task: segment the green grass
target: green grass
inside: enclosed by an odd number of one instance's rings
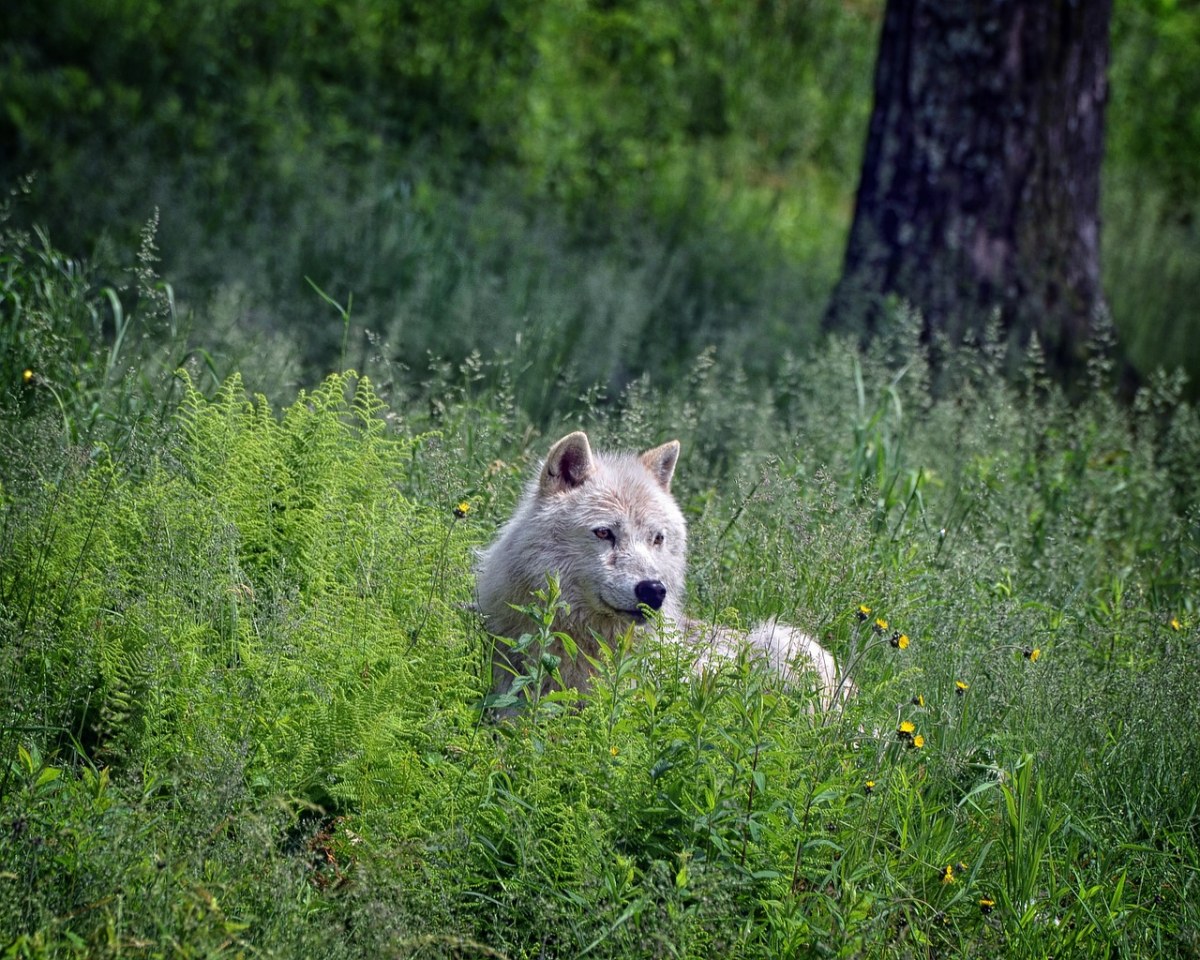
[[[1030,361],[1022,379],[1003,380],[1004,344],[958,354],[935,376],[926,366],[911,317],[867,352],[837,339],[781,366],[770,387],[707,352],[673,385],[642,379],[620,395],[574,390],[555,423],[532,422],[514,392],[530,361],[523,353],[442,369],[386,406],[371,379],[342,373],[276,407],[186,348],[168,312],[128,315],[141,336],[62,377],[47,347],[29,384],[19,357],[97,317],[110,298],[33,238],[8,236],[4,319],[15,386],[4,394],[0,540],[0,947],[8,957],[429,956],[1188,956],[1196,954],[1198,845],[1194,757],[1200,754],[1200,506],[1200,417],[1169,377],[1155,378],[1128,407],[1113,400],[1110,361],[1098,346],[1089,396],[1072,407]],[[667,637],[626,643],[602,655],[596,691],[582,702],[551,695],[507,725],[483,723],[489,640],[469,609],[471,553],[509,513],[528,470],[560,431],[581,426],[600,444],[639,447],[678,436],[684,445],[676,488],[692,530],[691,610],[736,625],[776,615],[813,631],[839,656],[860,691],[839,714],[814,718],[806,699],[744,661],[698,680]],[[23,338],[22,316],[41,317],[40,333]]]

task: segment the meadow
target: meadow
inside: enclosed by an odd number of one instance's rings
[[[966,343],[923,343],[902,304],[870,345],[819,329],[845,243],[867,121],[881,0],[793,3],[309,0],[13,0],[0,11],[0,355],[0,958],[31,958],[1076,957],[1200,956],[1200,378],[1200,230],[1200,13],[1169,0],[1115,0],[1104,179],[1104,278],[1110,301],[1080,383],[1057,384],[1033,342],[1012,351],[994,329]],[[642,449],[678,437],[683,451],[673,486],[691,529],[690,613],[734,627],[775,616],[813,632],[836,655],[859,693],[830,715],[748,661],[696,678],[665,630],[606,649],[590,697],[544,696],[508,724],[485,716],[491,640],[471,607],[473,550],[490,540],[549,444],[579,428],[599,447]],[[530,636],[550,632],[558,599],[552,581],[528,606]]]
[[[231,373],[194,345],[170,285],[157,275],[152,224],[121,297],[95,269],[8,222],[2,230],[6,356],[32,358],[5,371],[0,502],[0,949],[5,957],[634,957],[1195,956],[1200,947],[1197,757],[1200,753],[1200,417],[1175,374],[1152,375],[1131,402],[1117,401],[1112,343],[1097,339],[1084,393],[1068,402],[1031,353],[1019,378],[1000,376],[1007,348],[995,334],[977,348],[938,345],[947,362],[932,370],[905,311],[869,349],[835,337],[779,362],[769,382],[707,350],[670,382],[640,376],[619,391],[562,378],[547,387],[541,338],[497,354],[431,364],[420,383],[381,354],[296,390],[273,358]],[[684,448],[674,488],[691,526],[690,610],[731,626],[776,615],[812,630],[833,650],[860,692],[841,711],[814,716],[808,696],[744,661],[697,679],[666,636],[626,641],[603,655],[596,690],[582,701],[550,695],[506,725],[483,716],[490,640],[471,610],[471,549],[488,541],[551,440],[580,426],[600,445],[636,449],[677,437]],[[530,634],[552,629],[552,583],[530,607]]]

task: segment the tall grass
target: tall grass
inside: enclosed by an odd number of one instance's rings
[[[81,409],[129,410],[142,381],[84,366],[79,389],[57,393],[58,375],[24,385],[5,409],[0,525],[0,933],[8,956],[743,956],[1188,956],[1196,953],[1198,844],[1193,759],[1200,751],[1199,505],[1200,418],[1170,377],[1154,378],[1129,407],[1115,402],[1110,361],[1097,344],[1091,394],[1070,406],[1031,361],[1016,383],[1000,376],[1008,352],[997,338],[931,372],[911,319],[905,316],[867,353],[838,339],[779,362],[768,382],[706,352],[671,386],[643,376],[621,393],[522,384],[542,367],[524,351],[430,367],[423,387],[380,358],[370,378],[338,373],[280,405],[249,395],[237,376],[216,387],[201,364],[149,391],[162,416],[98,419],[83,433]],[[548,696],[507,724],[485,722],[489,641],[471,610],[470,552],[507,516],[530,469],[558,433],[582,425],[603,445],[641,446],[678,436],[684,445],[675,488],[692,528],[691,612],[736,626],[776,615],[811,630],[840,657],[859,693],[830,717],[744,659],[697,678],[667,634],[628,639],[601,653],[596,689],[586,698]],[[8,288],[53,297],[88,318],[94,284],[60,288],[57,260],[23,254],[10,262]],[[532,420],[518,397],[545,397],[554,420]],[[545,626],[550,593],[531,607],[530,634]]]
[[[1197,211],[1195,201],[1175,200],[1163,187],[1141,176],[1113,172],[1106,178],[1104,212],[1106,233],[1103,251],[1103,264],[1113,316],[1130,359],[1137,369],[1144,372],[1160,367],[1185,369],[1192,380],[1188,393],[1196,397],[1200,355],[1192,329],[1192,306],[1200,292],[1200,249],[1197,245]]]

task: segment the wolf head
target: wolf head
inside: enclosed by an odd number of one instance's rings
[[[575,432],[555,443],[496,541],[481,553],[477,571],[478,602],[492,632],[513,637],[529,630],[529,620],[511,610],[511,604],[528,604],[532,592],[543,587],[549,574],[558,576],[563,600],[570,605],[569,623],[560,626],[584,643],[593,631],[609,640],[633,623],[644,621],[648,609],[675,620],[681,616],[686,566],[686,523],[669,489],[681,448],[676,440],[635,455],[593,452],[585,433]]]

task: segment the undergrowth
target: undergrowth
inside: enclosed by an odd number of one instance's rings
[[[705,353],[673,387],[640,379],[619,396],[578,390],[547,429],[537,429],[514,396],[522,357],[433,370],[427,389],[384,404],[372,378],[339,373],[280,408],[190,358],[151,418],[83,420],[36,381],[2,409],[6,448],[0,497],[0,946],[6,957],[308,956],[364,957],[1192,956],[1198,949],[1195,756],[1199,755],[1200,418],[1170,376],[1155,377],[1128,407],[1114,401],[1109,360],[1097,345],[1091,394],[1071,406],[1042,375],[1034,352],[1020,381],[1000,377],[1007,350],[996,336],[930,370],[911,318],[898,317],[893,335],[865,352],[835,339],[801,360],[784,357],[769,387]],[[696,678],[667,630],[601,650],[596,688],[587,698],[547,696],[506,724],[484,719],[490,642],[471,609],[471,554],[509,513],[525,478],[556,435],[583,426],[598,446],[642,447],[679,436],[684,446],[675,489],[691,525],[691,611],[734,626],[776,615],[816,633],[837,655],[858,693],[829,716],[746,660]],[[140,386],[102,366],[83,369],[76,396],[116,411]],[[553,629],[551,585],[531,606],[530,633]],[[12,269],[8,289],[37,290],[19,270],[50,269],[27,259]]]

